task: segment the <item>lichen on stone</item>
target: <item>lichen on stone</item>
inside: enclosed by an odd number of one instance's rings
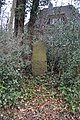
[[[43,42],[44,41],[40,41],[40,39],[38,42],[37,40],[33,46],[33,50],[32,59],[32,71],[33,75],[40,75],[45,73],[46,71],[47,73],[47,61],[46,52],[46,48]]]

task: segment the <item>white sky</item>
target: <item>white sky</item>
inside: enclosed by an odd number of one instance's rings
[[[78,6],[73,3],[75,2],[71,2],[75,0],[51,0],[51,2],[52,2],[54,7],[57,6],[61,6],[62,4],[62,6],[70,4],[74,5],[76,7]],[[5,6],[7,7],[6,12],[9,12],[10,13],[11,6],[10,2],[11,4],[13,0],[5,0],[7,1],[5,2],[9,4]],[[54,3],[54,1],[55,1],[55,2]],[[80,7],[80,6],[79,5],[79,7]]]
[[[70,0],[55,0],[55,3],[54,0],[51,0],[51,3],[52,1],[54,8],[56,6],[67,5],[68,3],[72,3],[71,2]]]
[[[75,6],[74,2],[71,2],[75,0],[51,0],[51,2],[52,2],[54,7],[57,6],[62,6],[70,4],[74,5],[76,8],[79,7],[80,7],[80,3],[78,7],[77,4]],[[7,3],[9,4],[5,6],[7,7],[6,12],[9,12],[10,14],[10,10],[12,5],[10,3],[12,3],[13,0],[6,0],[6,4]],[[10,1],[11,2],[9,2],[9,1]],[[54,3],[54,1],[55,1],[55,2]]]

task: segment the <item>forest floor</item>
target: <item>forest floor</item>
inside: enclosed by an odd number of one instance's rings
[[[50,92],[50,81],[47,82],[47,83],[39,85],[38,84],[34,87],[33,92],[34,92],[34,96],[29,97],[29,100],[25,100],[22,98],[20,98],[17,102],[16,100],[16,105],[13,107],[7,108],[9,109],[3,109],[3,107],[0,111],[0,120],[80,120],[80,116],[79,112],[78,114],[71,114],[69,111],[69,109],[67,103],[62,100],[62,98],[58,97],[58,88],[52,88],[54,92]],[[30,87],[32,87],[31,85]]]

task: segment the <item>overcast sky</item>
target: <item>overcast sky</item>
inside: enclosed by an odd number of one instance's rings
[[[62,6],[70,4],[73,4],[75,6],[74,2],[73,1],[75,0],[51,0],[51,2],[52,2],[54,7],[57,6],[61,6],[62,4]],[[12,1],[14,0],[6,0],[6,3],[8,3],[7,7],[7,11],[9,12],[11,7],[11,4],[8,4],[13,2]],[[11,2],[9,2],[9,1],[10,1]],[[54,3],[54,1],[55,1],[55,2]]]
[[[54,7],[57,6],[62,6],[70,4],[74,5],[75,7],[80,7],[80,6],[77,6],[77,4],[75,5],[74,2],[71,2],[75,0],[51,0],[51,2],[52,2]],[[10,14],[11,4],[13,0],[6,0],[6,4],[7,3],[9,4],[5,6],[7,7],[6,12],[9,12]],[[10,1],[10,2],[9,3],[9,1]],[[55,2],[54,3],[54,1],[55,1]]]
[[[52,0],[50,1],[52,2],[54,7],[57,6],[66,5],[70,3],[70,5],[72,0],[54,0],[56,1]]]

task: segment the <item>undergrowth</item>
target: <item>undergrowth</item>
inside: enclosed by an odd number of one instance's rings
[[[20,58],[21,56],[21,50],[19,55],[17,51],[17,57],[14,53],[12,58],[8,57],[8,61],[9,59],[13,59],[9,62],[7,62],[7,57],[4,58],[4,57],[3,53],[2,56],[0,59],[0,107],[3,108],[7,108],[12,106],[16,106],[17,102],[18,100],[18,102],[22,99],[25,101],[33,99],[36,95],[35,91],[36,87],[38,87],[42,86],[44,90],[44,96],[47,90],[48,90],[53,101],[55,97],[55,94],[54,89],[57,89],[58,91],[56,97],[62,98],[62,100],[66,102],[68,105],[68,111],[73,113],[80,112],[80,108],[79,110],[80,104],[80,60],[80,28],[76,22],[70,21],[72,22],[67,23],[66,26],[62,25],[64,24],[52,27],[47,28],[46,38],[46,43],[50,43],[48,47],[47,53],[48,59],[48,67],[50,74],[48,73],[42,76],[39,76],[35,77],[29,74],[27,76],[22,72],[23,70],[17,67],[13,67],[15,66],[11,63],[11,61],[15,63],[18,62],[16,58]],[[24,64],[24,62],[22,58],[20,62],[21,63],[17,64],[22,66],[20,67],[24,69],[24,66],[28,63]],[[60,74],[57,79],[56,74]],[[37,96],[38,95],[42,93],[37,92]],[[26,56],[27,50],[26,53],[23,55]],[[15,60],[16,62],[13,61]],[[54,34],[55,32],[55,36]]]

